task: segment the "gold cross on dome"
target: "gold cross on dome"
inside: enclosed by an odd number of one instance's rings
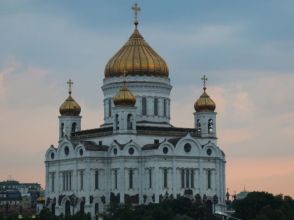
[[[73,83],[74,84],[70,78],[68,82],[67,80],[67,83],[69,87],[69,94],[71,94],[72,90],[71,91],[72,87]]]
[[[141,9],[136,2],[132,7],[132,9],[134,12],[134,23],[137,28],[138,22],[138,13]]]
[[[201,79],[203,82],[203,89],[206,90],[206,81],[208,81],[208,79],[205,74]]]

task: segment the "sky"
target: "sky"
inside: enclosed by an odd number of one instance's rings
[[[216,103],[218,145],[226,154],[226,183],[231,193],[242,191],[265,190],[273,193],[294,196],[294,78],[294,1],[289,0],[279,1],[265,0],[253,1],[218,0],[202,1],[194,0],[176,1],[138,0],[141,10],[139,17],[139,29],[146,40],[168,63],[172,85],[171,102],[172,125],[182,127],[193,127],[193,105],[202,92],[202,74],[208,75],[207,92]],[[127,40],[134,28],[131,7],[135,1],[125,0],[91,0],[87,1],[67,0],[63,1],[55,0],[46,1],[28,0],[0,0],[0,176],[0,180],[13,179],[25,182],[40,182],[44,187],[44,154],[51,144],[57,145],[59,107],[67,96],[66,82],[69,78],[74,81],[73,95],[82,108],[82,129],[98,128],[103,119],[103,96],[101,90],[104,68],[108,60]]]

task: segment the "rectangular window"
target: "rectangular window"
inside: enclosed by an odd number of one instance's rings
[[[166,112],[167,108],[167,103],[166,99],[164,99],[163,108],[163,114],[165,118],[167,115],[167,110]]]
[[[149,187],[151,190],[152,186],[152,170],[150,167],[149,172]]]
[[[63,171],[62,175],[63,189],[64,192],[65,190],[65,173]]]
[[[146,97],[142,97],[142,115],[147,115],[147,102]]]
[[[55,190],[55,173],[52,173],[51,176],[51,192],[54,192]]]
[[[96,190],[99,189],[99,173],[97,169],[95,172],[95,188]]]
[[[111,99],[108,99],[108,116],[111,117]]]
[[[185,179],[185,170],[183,169],[181,169],[181,188],[184,188],[185,186],[185,181],[184,183]]]
[[[84,171],[80,171],[80,190],[83,190],[84,188]]]
[[[191,188],[194,188],[194,170],[191,170]]]
[[[72,174],[73,173],[69,172],[69,190],[72,190]]]
[[[163,171],[163,187],[166,188],[168,187],[168,170],[165,168]]]
[[[117,174],[118,174],[117,170],[114,170],[114,189],[117,189]]]
[[[158,114],[158,98],[155,98],[154,101],[154,115],[157,116]]]
[[[129,170],[129,189],[133,189],[133,170],[131,170],[133,169]]]
[[[207,185],[208,189],[211,189],[211,171],[209,168],[207,171]]]
[[[190,183],[189,178],[189,169],[186,169],[186,188],[189,188],[189,181]]]

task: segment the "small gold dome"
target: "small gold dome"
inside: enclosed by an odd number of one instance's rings
[[[59,111],[62,116],[79,116],[80,112],[81,112],[81,108],[79,104],[72,98],[71,93],[71,87],[73,84],[73,83],[70,79],[67,83],[69,86],[69,94],[68,98],[64,101],[62,105],[60,106]]]
[[[132,93],[127,87],[125,84],[123,86],[117,93],[113,98],[113,103],[114,101],[115,106],[134,106],[136,102],[136,98],[135,97]]]
[[[206,92],[204,88],[204,92],[203,93],[195,103],[194,106],[194,108],[196,112],[211,111],[213,112],[215,110],[216,106],[214,102],[209,96]]]
[[[133,33],[125,44],[108,62],[105,68],[104,75],[105,73],[105,78],[122,76],[125,71],[127,76],[143,75],[150,76],[168,77],[169,73],[168,67],[166,63],[147,43],[139,32],[137,28],[136,22],[136,27]]]

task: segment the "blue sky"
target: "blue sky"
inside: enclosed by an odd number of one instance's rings
[[[172,101],[172,122],[177,126],[193,126],[193,104],[201,93],[201,75],[208,75],[208,92],[217,103],[219,144],[227,154],[228,166],[228,188],[239,191],[246,185],[249,190],[260,189],[294,195],[294,191],[285,183],[294,183],[294,99],[292,95],[294,88],[294,24],[294,1],[287,0],[281,1],[260,0],[256,1],[217,0],[203,1],[168,1],[142,0],[138,2],[141,8],[139,16],[139,29],[147,41],[168,63],[173,90],[171,95]],[[0,148],[3,156],[0,156],[0,179],[5,179],[9,174],[18,179],[44,182],[43,171],[44,153],[50,144],[57,144],[57,119],[59,106],[66,97],[66,82],[70,77],[74,82],[73,95],[82,106],[83,128],[97,127],[102,123],[103,115],[102,101],[103,97],[100,88],[102,84],[104,67],[109,59],[127,40],[133,30],[133,14],[131,10],[134,1],[125,0],[89,1],[74,0],[68,1],[0,0],[0,112],[2,116],[0,120]],[[31,176],[21,175],[30,170],[34,171]],[[239,176],[240,170],[244,176]],[[254,173],[251,169],[259,171]]]

